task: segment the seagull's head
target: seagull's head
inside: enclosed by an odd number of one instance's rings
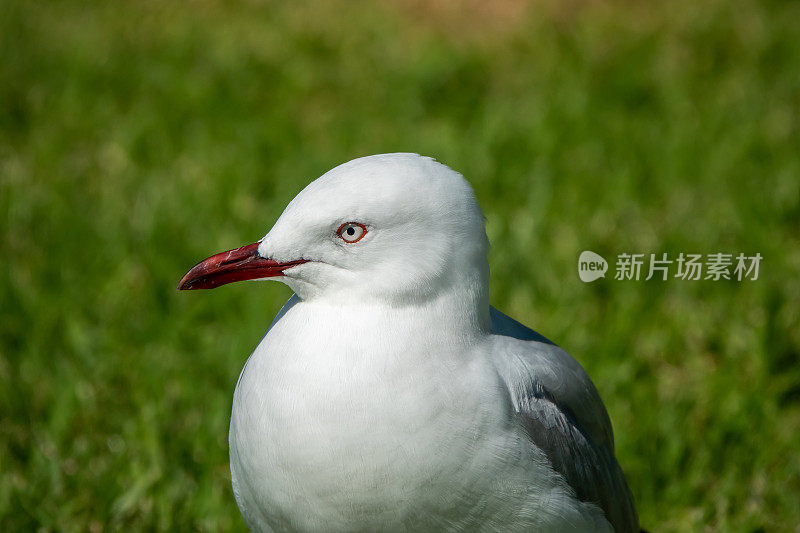
[[[478,297],[485,293],[488,275],[487,253],[488,247],[483,216],[469,184],[460,174],[430,158],[412,154],[385,154],[360,158],[338,166],[311,183],[291,201],[270,231],[259,242],[212,256],[195,266],[180,282],[179,289],[212,288],[235,281],[270,278],[286,282],[303,300],[328,299],[336,301],[378,301],[401,305],[434,298],[448,290],[465,290]]]

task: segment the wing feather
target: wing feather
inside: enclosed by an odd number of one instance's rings
[[[596,389],[582,367],[566,352],[540,335],[491,307],[492,331],[495,336],[495,360],[498,370],[509,389],[517,418],[534,445],[544,451],[553,467],[565,480],[581,501],[593,502],[603,509],[607,518],[617,532],[638,531],[638,519],[627,483],[614,455],[613,434],[609,417]]]

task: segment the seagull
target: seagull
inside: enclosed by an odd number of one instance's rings
[[[208,257],[181,279],[179,289],[210,289],[236,281],[269,279],[284,282],[293,292],[246,363],[235,387],[229,435],[230,463],[233,492],[243,518],[252,531],[596,531],[639,532],[638,519],[624,475],[615,457],[612,427],[599,393],[580,364],[556,344],[488,305],[488,242],[482,213],[470,184],[457,172],[431,158],[406,152],[362,157],[336,167],[309,184],[289,204],[261,241]]]

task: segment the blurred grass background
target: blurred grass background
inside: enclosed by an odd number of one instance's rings
[[[104,2],[3,0],[0,11],[0,531],[244,530],[228,484],[227,431],[233,388],[240,368],[290,291],[280,284],[243,284],[209,292],[177,293],[174,286],[185,271],[206,255],[259,239],[302,186],[333,166],[360,155],[412,150],[435,157],[463,173],[473,184],[489,222],[493,304],[568,348],[595,379],[614,422],[620,461],[629,478],[643,525],[653,531],[800,531],[800,245],[800,2],[692,1],[453,2]],[[612,259],[619,253],[761,252],[764,258],[758,282],[579,281],[575,262],[585,248]]]

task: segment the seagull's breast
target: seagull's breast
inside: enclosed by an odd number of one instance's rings
[[[501,385],[483,358],[472,355],[468,347],[421,334],[416,325],[395,315],[390,322],[377,310],[348,311],[303,303],[294,306],[276,322],[249,359],[235,390],[230,436],[231,464],[237,498],[251,526],[259,520],[272,524],[272,528],[313,529],[333,529],[338,520],[344,529],[351,525],[399,523],[406,519],[410,508],[418,508],[422,499],[458,507],[460,484],[471,488],[476,483],[469,468],[490,436],[504,433],[497,427],[507,418],[497,398]]]

